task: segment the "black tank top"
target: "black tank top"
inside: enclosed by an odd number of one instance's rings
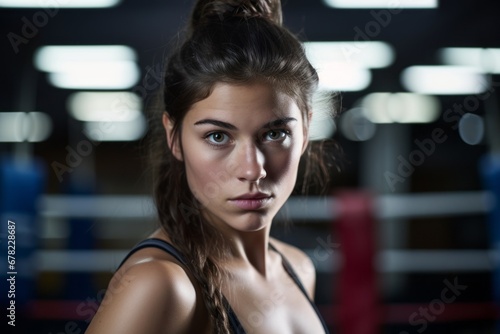
[[[186,267],[186,261],[183,255],[173,246],[169,243],[163,240],[155,238],[150,238],[138,243],[127,255],[122,261],[118,269],[122,266],[125,261],[134,253],[139,250],[144,248],[151,247],[158,248],[168,253],[173,256]],[[286,258],[271,244],[269,244],[271,249],[278,253],[281,256],[284,269],[293,280],[305,296],[318,316],[322,324],[326,334],[329,334],[329,331],[324,320],[318,310],[316,306],[309,297],[302,283]],[[228,316],[233,333],[238,334],[244,334],[246,333],[236,315],[226,299],[225,301],[227,308]]]

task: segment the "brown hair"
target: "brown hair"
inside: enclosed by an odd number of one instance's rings
[[[240,84],[263,81],[293,97],[303,112],[303,118],[307,122],[307,114],[311,109],[311,100],[318,83],[317,73],[306,58],[303,47],[297,38],[282,26],[281,4],[279,0],[200,0],[195,4],[185,39],[167,60],[163,90],[164,109],[153,114],[150,120],[152,129],[150,134],[153,141],[151,148],[154,190],[154,198],[161,226],[181,252],[187,255],[188,269],[199,284],[214,332],[221,333],[230,333],[226,302],[220,288],[224,272],[219,265],[226,254],[227,248],[222,237],[214,227],[202,219],[200,212],[201,206],[192,193],[187,183],[184,163],[176,159],[168,148],[165,131],[162,127],[161,118],[164,110],[174,124],[173,129],[174,136],[182,146],[180,133],[184,117],[193,104],[209,96],[215,84],[222,82]],[[311,144],[304,155],[306,159],[305,175],[317,178],[317,183],[323,184],[328,175],[328,168],[323,159],[325,152],[321,144],[321,151],[314,151]]]

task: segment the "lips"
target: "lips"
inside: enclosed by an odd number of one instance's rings
[[[255,210],[260,209],[267,205],[273,197],[270,194],[260,193],[248,193],[229,200],[230,203],[243,210]]]

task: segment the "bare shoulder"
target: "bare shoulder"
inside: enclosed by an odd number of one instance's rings
[[[306,253],[297,247],[281,241],[275,238],[271,238],[271,242],[286,258],[290,263],[302,282],[304,286],[308,292],[310,298],[313,300],[314,296],[316,276],[315,267],[312,261]]]
[[[168,327],[168,333],[184,333],[189,331],[189,326],[193,323],[196,306],[196,291],[190,279],[182,267],[169,259],[150,255],[152,251],[136,255],[135,253],[113,277],[110,282],[104,298],[86,333],[94,334],[99,333],[165,333]]]

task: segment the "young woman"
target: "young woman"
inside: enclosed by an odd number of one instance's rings
[[[106,296],[86,333],[142,333],[324,333],[328,331],[313,302],[315,275],[313,264],[301,250],[269,237],[272,220],[294,189],[301,156],[313,157],[308,137],[312,95],[317,85],[318,78],[297,38],[281,25],[281,5],[279,0],[199,0],[195,6],[184,42],[168,59],[163,93],[164,109],[152,118],[152,124],[162,126],[152,150],[155,155],[155,199],[161,227],[148,239],[138,244],[127,257],[111,280]],[[306,176],[313,176],[312,168],[325,169],[321,162],[309,161],[305,169]]]

